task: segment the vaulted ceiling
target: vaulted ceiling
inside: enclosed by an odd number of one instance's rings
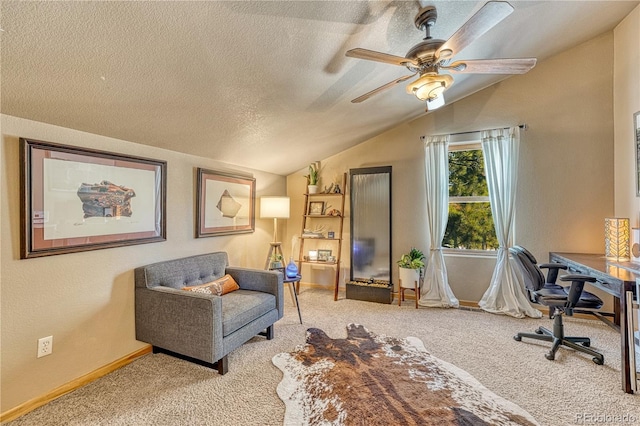
[[[284,175],[364,141],[392,127],[426,113],[424,105],[399,85],[356,105],[349,100],[409,73],[404,67],[344,57],[347,50],[359,47],[402,56],[425,36],[412,22],[420,6],[436,5],[439,17],[430,35],[445,41],[484,5],[484,1],[244,1],[148,1],[140,2],[20,1],[2,0],[0,21],[1,113],[186,153]],[[614,28],[639,2],[635,1],[512,1],[515,12],[457,54],[455,59],[476,59],[538,57],[538,62]],[[449,104],[509,76],[455,74],[455,83],[445,94]]]

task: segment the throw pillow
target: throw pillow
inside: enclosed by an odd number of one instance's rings
[[[223,295],[239,289],[240,288],[236,281],[228,274],[218,279],[208,283],[196,286],[183,287],[182,289],[186,291],[191,291],[221,296]]]

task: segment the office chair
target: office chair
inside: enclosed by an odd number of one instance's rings
[[[533,256],[524,248],[515,245],[510,251],[521,271],[531,301],[549,307],[550,315],[553,320],[553,331],[541,326],[532,333],[519,333],[513,337],[517,341],[521,341],[523,337],[552,342],[552,347],[545,357],[550,360],[554,360],[556,353],[560,346],[566,346],[578,351],[591,355],[593,362],[600,365],[604,364],[604,356],[589,348],[591,343],[590,338],[586,337],[573,337],[565,336],[562,318],[563,314],[571,316],[575,308],[600,309],[603,304],[602,300],[593,294],[583,290],[585,282],[595,282],[596,278],[586,275],[567,275],[560,277],[560,281],[571,281],[571,287],[564,288],[555,282],[559,270],[567,267],[559,264],[545,264],[537,265]],[[540,268],[549,268],[549,273],[546,280]]]

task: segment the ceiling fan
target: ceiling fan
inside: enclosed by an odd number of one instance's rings
[[[451,58],[504,19],[515,10],[509,3],[502,1],[489,1],[446,41],[432,38],[429,31],[438,18],[435,6],[427,6],[420,9],[414,20],[415,26],[420,30],[425,30],[426,36],[422,41],[411,48],[404,57],[384,53],[360,48],[352,49],[346,52],[346,56],[406,67],[414,73],[394,80],[352,100],[353,103],[359,103],[375,95],[415,76],[419,76],[416,80],[408,84],[406,88],[407,93],[415,95],[420,101],[426,101],[427,111],[432,110],[444,105],[444,91],[452,85],[454,80],[450,74],[439,74],[440,69],[455,73],[499,74],[524,74],[535,66],[537,58],[517,58],[470,60],[461,60],[449,63]]]

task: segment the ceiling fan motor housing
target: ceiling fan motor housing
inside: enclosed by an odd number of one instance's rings
[[[444,44],[444,40],[434,39],[427,39],[417,44],[410,49],[405,56],[406,58],[411,59],[416,61],[422,65],[435,65],[435,52]]]

